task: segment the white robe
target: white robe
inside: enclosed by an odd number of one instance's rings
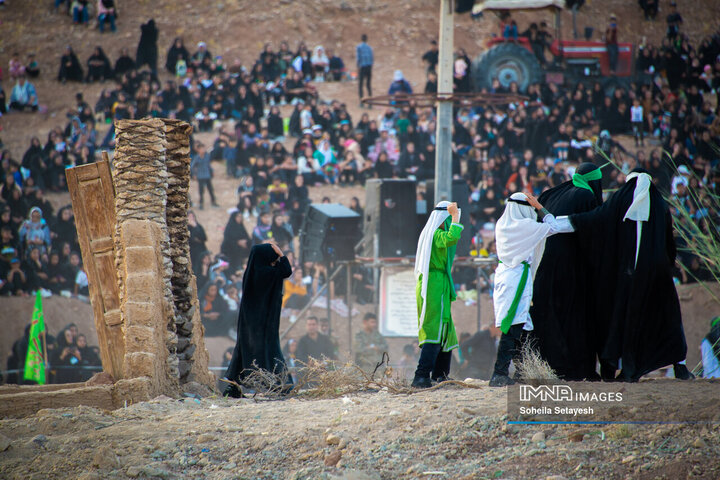
[[[513,266],[507,263],[500,263],[495,271],[493,297],[495,320],[495,325],[498,329],[510,309],[520,283],[524,267],[523,263],[518,263]],[[529,313],[533,294],[533,281],[534,273],[541,259],[543,248],[529,248],[524,259],[530,266],[527,281],[518,305],[512,325],[524,324],[523,329],[529,331],[533,330],[532,320]],[[544,247],[544,239],[556,233],[572,233],[574,229],[567,216],[556,217],[548,213],[543,219],[544,224],[548,227],[543,235],[541,247]]]

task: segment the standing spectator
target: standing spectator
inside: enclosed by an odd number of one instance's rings
[[[64,83],[67,81],[83,82],[83,71],[80,63],[71,46],[67,46],[65,52],[61,58],[58,76],[58,81]]]
[[[109,23],[112,32],[116,32],[116,26],[115,21],[117,16],[117,12],[114,0],[98,0],[97,6],[98,22],[100,33],[103,33],[105,24]]]
[[[431,40],[431,47],[422,57],[422,61],[426,66],[428,72],[435,72],[439,59],[438,45],[436,40]]]
[[[296,354],[296,359],[304,364],[308,364],[312,359],[321,361],[324,357],[332,360],[335,359],[334,350],[334,346],[330,338],[320,333],[317,317],[313,316],[308,316],[306,323],[306,334],[299,339]]]
[[[36,90],[32,84],[28,82],[24,75],[21,75],[12,90],[10,98],[10,109],[12,110],[23,111],[27,109],[34,112],[38,110],[38,100]]]
[[[633,133],[635,140],[635,145],[637,148],[638,144],[644,147],[644,132],[643,109],[638,99],[633,99],[633,105],[630,110],[631,110],[631,121]]]
[[[614,74],[616,70],[618,58],[617,22],[616,17],[613,13],[610,17],[610,22],[605,33],[605,40],[610,73]]]
[[[373,50],[367,43],[368,38],[366,34],[362,34],[361,39],[361,43],[356,46],[356,63],[359,70],[358,77],[359,99],[363,100],[363,82],[365,82],[367,88],[368,96],[372,96],[372,90],[371,86],[372,76],[372,67],[374,63]],[[361,102],[361,107],[363,106]]]
[[[141,37],[137,48],[136,61],[136,67],[139,69],[145,65],[149,66],[152,72],[153,77],[156,77],[157,73],[157,69],[158,47],[157,49],[158,30],[153,19],[151,19],[145,24],[141,25]]]
[[[378,321],[376,316],[372,311],[365,314],[362,323],[362,330],[356,334],[354,347],[356,364],[362,369],[367,372],[372,372],[375,366],[382,361],[383,352],[387,352],[388,348],[387,341],[378,330]]]
[[[195,213],[192,211],[188,211],[188,227],[190,235],[189,242],[190,254],[192,265],[199,265],[201,260],[201,256],[207,249],[206,245],[207,237],[205,230],[197,220]]]
[[[666,18],[667,27],[667,31],[666,33],[667,37],[670,41],[674,41],[678,37],[680,26],[683,22],[683,18],[682,17],[677,10],[677,5],[675,1],[670,1],[670,12]]]
[[[195,147],[196,152],[191,161],[191,174],[198,180],[199,196],[199,209],[203,209],[204,201],[204,192],[207,187],[213,207],[218,207],[212,183],[213,172],[210,163],[210,156],[204,144],[197,142]]]

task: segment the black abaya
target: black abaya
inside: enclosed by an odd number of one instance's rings
[[[223,240],[221,247],[221,253],[227,256],[230,267],[233,272],[240,268],[240,267],[248,256],[252,242],[243,223],[242,216],[234,212],[228,221],[224,231]],[[240,246],[238,242],[242,240],[246,240],[246,247]]]
[[[534,279],[532,306],[530,312],[540,353],[561,378],[569,380],[579,380],[595,377],[596,351],[598,347],[593,344],[595,327],[597,323],[595,299],[596,277],[591,270],[588,252],[594,249],[589,243],[581,247],[578,233],[551,236],[546,240],[545,249]],[[602,192],[600,179],[588,182],[592,191],[574,185],[572,181],[565,182],[543,193],[539,198],[540,203],[556,216],[587,212],[602,204]],[[583,163],[575,173],[585,174],[598,168],[592,163]]]
[[[262,244],[252,247],[243,279],[243,292],[239,309],[236,344],[231,361],[225,374],[225,378],[241,383],[251,371],[259,368],[280,374],[286,370],[285,361],[280,347],[279,328],[282,299],[283,280],[291,275],[292,269],[286,256],[279,257],[270,244]],[[292,381],[288,374],[285,382],[290,385]],[[277,260],[276,265],[271,264]]]
[[[158,30],[153,19],[151,19],[145,24],[141,25],[141,37],[138,45],[136,57],[136,68],[139,69],[145,65],[149,66],[154,74],[157,70],[157,65],[158,51],[157,46]]]
[[[664,200],[654,185],[649,186],[650,214],[647,222],[643,222],[639,253],[636,266],[636,221],[622,221],[632,201],[637,180],[633,178],[624,185],[601,207],[590,212],[569,216],[582,242],[595,238],[599,240],[602,249],[590,256],[601,282],[597,291],[598,313],[605,324],[605,332],[596,332],[601,336],[602,346],[599,359],[611,368],[619,368],[622,359],[622,376],[627,380],[636,380],[653,370],[685,360],[687,349],[678,297],[673,281],[672,274],[676,253],[670,212]],[[645,173],[641,168],[634,171]]]

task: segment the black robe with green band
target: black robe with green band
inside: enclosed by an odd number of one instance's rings
[[[581,247],[578,234],[553,235],[547,239],[543,256],[535,275],[532,306],[530,312],[540,353],[561,378],[572,380],[580,380],[594,377],[596,354],[602,345],[594,343],[601,322],[597,319],[596,293],[598,289],[598,280],[590,266],[589,253],[597,249],[590,244]],[[580,166],[571,180],[543,193],[539,198],[541,204],[557,216],[568,215],[590,211],[602,203],[600,172],[598,167],[588,162]]]

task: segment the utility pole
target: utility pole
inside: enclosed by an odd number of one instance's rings
[[[454,16],[455,0],[440,0],[440,7],[439,50],[438,69],[438,92],[436,127],[435,191],[434,196],[436,203],[443,200],[452,201],[452,152],[451,148],[453,120],[453,102],[451,98],[453,91],[453,74],[454,70],[453,53],[454,31]]]

